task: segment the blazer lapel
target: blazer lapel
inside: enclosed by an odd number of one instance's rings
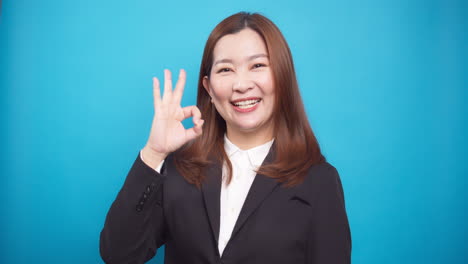
[[[205,203],[205,207],[209,218],[210,224],[216,245],[218,245],[219,232],[220,228],[220,202],[222,171],[222,166],[219,164],[214,164],[207,169],[206,174],[206,178],[202,185],[202,191]],[[250,215],[259,207],[262,202],[279,184],[275,179],[259,174],[257,174],[248,193],[231,235],[232,239],[241,228]],[[274,148],[275,144],[273,144],[268,154],[262,164],[266,164],[272,162],[274,159]]]
[[[222,169],[221,165],[217,164],[213,164],[207,168],[205,181],[202,183],[201,187],[205,203],[205,208],[207,212],[210,224],[216,245],[217,246],[218,242],[220,226],[220,197],[221,189]]]
[[[259,207],[262,202],[279,184],[275,179],[259,174],[257,174],[250,188],[245,201],[238,217],[231,235],[231,238],[235,236],[237,232],[241,229],[243,225],[250,215]],[[262,165],[270,163],[274,160],[274,144],[273,144],[268,154],[262,164]]]

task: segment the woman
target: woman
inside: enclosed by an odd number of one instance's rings
[[[109,210],[100,240],[101,255],[107,263],[142,263],[152,258],[160,246],[165,245],[165,263],[350,263],[351,239],[340,178],[335,168],[325,160],[308,122],[299,93],[290,50],[279,29],[267,18],[259,14],[239,13],[224,19],[211,33],[205,47],[201,65],[198,87],[197,106],[181,107],[180,103],[185,83],[185,71],[180,71],[176,87],[172,90],[171,72],[165,70],[164,93],[161,98],[159,81],[154,77],[154,92],[155,114],[148,142],[138,156],[120,192]],[[189,129],[183,127],[181,121],[192,116],[195,126]]]

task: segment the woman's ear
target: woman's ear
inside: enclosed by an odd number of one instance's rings
[[[209,85],[209,81],[208,76],[204,76],[202,81],[203,83],[203,85],[208,94],[211,96],[210,88]]]

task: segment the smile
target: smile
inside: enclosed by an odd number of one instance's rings
[[[260,98],[254,98],[250,99],[251,98],[244,100],[237,100],[231,103],[234,107],[235,110],[239,112],[249,112],[255,110],[261,100]]]
[[[246,109],[244,108],[249,108],[255,105],[260,102],[260,99],[255,99],[257,100],[249,100],[241,101],[234,103],[233,104],[238,107],[241,108]]]

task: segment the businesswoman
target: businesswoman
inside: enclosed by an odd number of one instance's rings
[[[313,264],[350,263],[351,239],[341,182],[337,170],[326,161],[308,122],[300,95],[289,48],[279,29],[266,16],[241,12],[230,16],[217,25],[208,38],[201,63],[196,106],[181,107],[180,103],[185,84],[186,73],[181,69],[174,90],[170,71],[164,72],[164,89],[160,92],[160,82],[154,77],[154,101],[155,113],[148,141],[137,157],[108,213],[100,239],[100,250],[103,260],[108,263],[144,263],[153,257],[160,246],[165,245],[165,264],[248,263],[308,263]],[[194,127],[185,129],[180,121],[193,117]]]

